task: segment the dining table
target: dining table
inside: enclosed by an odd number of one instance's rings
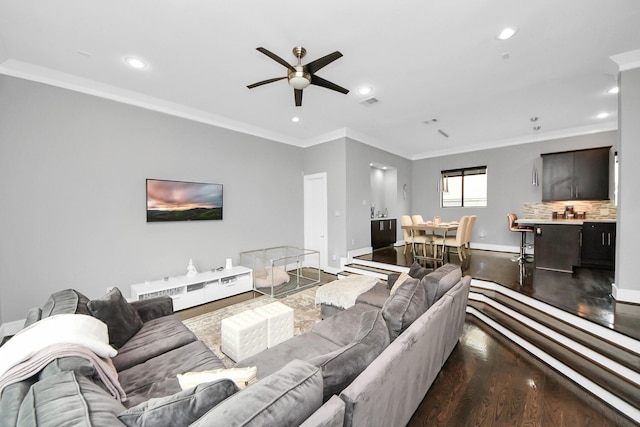
[[[434,246],[434,251],[433,256],[420,255],[416,250],[415,243],[412,243],[412,252],[414,259],[420,260],[433,261],[436,268],[438,263],[444,264],[445,242],[448,233],[452,232],[457,230],[459,225],[457,221],[445,222],[426,221],[422,223],[409,225],[402,225],[402,229],[409,230],[412,236],[414,236],[416,231],[429,231],[433,234],[440,234],[442,237],[442,242],[440,256],[438,256],[438,248]]]

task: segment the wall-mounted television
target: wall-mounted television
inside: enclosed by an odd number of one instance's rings
[[[147,215],[147,222],[187,221],[208,220],[223,220],[223,184],[217,184],[151,179],[146,179]]]

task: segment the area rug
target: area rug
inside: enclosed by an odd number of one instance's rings
[[[184,320],[183,323],[220,358],[226,367],[232,367],[235,363],[232,359],[228,358],[220,349],[221,336],[220,327],[221,320],[247,310],[252,309],[278,301],[294,309],[294,335],[299,335],[310,330],[314,324],[321,320],[320,307],[315,305],[315,294],[319,286],[314,286],[293,294],[279,298],[275,298],[265,295],[240,303],[236,304],[205,314]]]

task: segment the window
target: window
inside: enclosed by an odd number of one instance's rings
[[[441,174],[442,183],[441,202],[442,207],[458,207],[481,206],[487,206],[487,166],[479,166],[479,167],[442,171]]]

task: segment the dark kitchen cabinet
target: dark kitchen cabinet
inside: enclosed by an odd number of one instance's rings
[[[614,268],[615,263],[616,223],[594,222],[585,222],[583,226],[581,244],[581,261],[583,266],[610,268]]]
[[[579,225],[555,224],[537,224],[534,229],[535,241],[535,251],[534,264],[536,268],[557,271],[573,273],[573,266],[580,266],[580,235],[582,227]]]
[[[392,245],[396,242],[396,219],[391,219],[386,218],[380,219],[371,220],[371,242],[373,249],[376,249]]]
[[[543,154],[542,201],[587,200],[609,200],[609,159],[610,147],[599,148],[557,153]]]

